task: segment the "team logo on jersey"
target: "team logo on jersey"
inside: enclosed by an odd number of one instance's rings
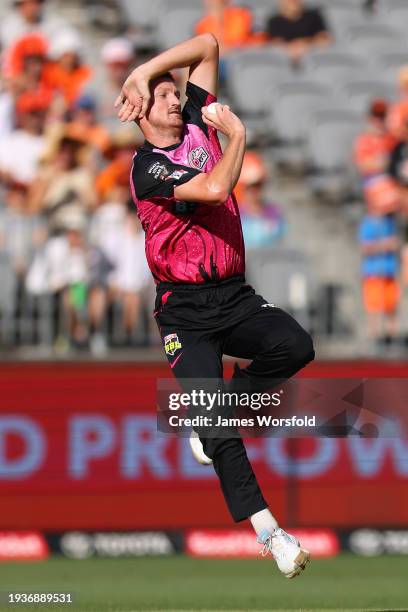
[[[201,146],[194,149],[190,152],[189,157],[190,164],[194,167],[200,170],[203,168],[209,157],[208,152],[204,149],[205,148]]]
[[[164,348],[167,356],[168,355],[173,356],[178,349],[182,348],[182,345],[178,338],[178,337],[177,333],[173,333],[168,335],[164,337]]]
[[[159,161],[156,161],[149,167],[147,171],[148,173],[153,175],[155,179],[164,180],[165,180],[169,173],[168,169],[167,168],[164,164]]]
[[[171,179],[178,180],[183,176],[183,175],[188,173],[188,171],[186,170],[178,169],[180,170],[175,170],[172,174],[166,177],[166,181]]]

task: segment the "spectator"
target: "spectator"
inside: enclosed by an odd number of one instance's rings
[[[37,213],[41,212],[47,216],[52,232],[57,232],[63,229],[62,217],[66,212],[66,208],[78,208],[85,214],[94,208],[96,201],[93,186],[93,177],[88,165],[88,161],[90,150],[86,142],[76,134],[72,134],[67,127],[56,126],[53,132],[49,135],[47,148],[43,156],[43,164],[30,190],[29,203],[32,212]]]
[[[5,207],[0,210],[0,245],[1,251],[6,252],[11,263],[12,268],[19,282],[18,287],[22,284],[30,262],[35,250],[35,246],[38,238],[43,233],[45,228],[39,217],[35,217],[28,214],[26,203],[27,199],[27,185],[11,181],[7,185],[4,199]]]
[[[139,288],[143,288],[146,283],[145,270],[145,258],[139,255],[140,234],[134,226],[133,217],[128,210],[128,204],[130,199],[129,178],[133,154],[138,142],[134,129],[121,131],[113,137],[105,155],[111,162],[97,177],[96,188],[101,203],[93,217],[90,230],[91,243],[96,251],[94,255],[97,260],[90,296],[89,309],[92,330],[91,349],[95,354],[103,354],[106,349],[105,342],[101,331],[107,306],[115,297],[123,306],[125,332],[130,342],[138,319],[141,300]],[[133,210],[134,204],[130,203]]]
[[[37,174],[40,157],[43,152],[45,145],[43,133],[46,112],[51,100],[48,92],[39,91],[22,93],[17,100],[16,108],[18,127],[0,142],[0,175],[3,181],[13,181],[27,185],[31,183]]]
[[[399,100],[390,107],[387,118],[387,127],[392,136],[399,141],[406,139],[408,127],[408,66],[404,66],[399,72],[398,77],[398,83],[401,94]]]
[[[367,117],[366,128],[356,139],[354,145],[354,162],[360,174],[365,178],[378,174],[382,174],[388,170],[390,155],[395,145],[395,138],[390,135],[387,129],[386,121],[387,111],[387,101],[378,98],[371,103]]]
[[[246,8],[238,6],[230,6],[230,0],[205,0],[206,14],[196,25],[196,34],[211,33],[215,35],[219,44],[221,56],[231,49],[238,47],[245,46],[254,42],[254,36],[252,32],[253,22],[252,14],[250,10]]]
[[[76,100],[71,116],[71,121],[66,125],[72,135],[76,133],[77,135],[96,149],[102,152],[109,146],[109,133],[103,126],[98,123],[97,118],[97,107],[95,98],[88,94],[84,94]]]
[[[388,341],[396,337],[397,329],[397,311],[400,295],[400,290],[398,281],[399,251],[399,243],[397,223],[394,214],[382,215],[374,210],[364,217],[359,227],[359,238],[361,247],[362,259],[363,294],[364,304],[367,316],[367,331],[370,338],[379,340],[384,332]]]
[[[46,75],[47,82],[49,86],[61,93],[68,108],[72,108],[75,102],[80,95],[90,78],[92,73],[90,67],[83,63],[81,57],[82,43],[78,34],[75,30],[69,29],[65,29],[51,45],[49,53],[53,61],[47,66]]]
[[[308,51],[314,47],[325,47],[331,43],[331,36],[322,14],[318,9],[306,8],[302,0],[280,0],[279,5],[279,12],[269,18],[266,29],[269,40],[274,44],[278,45],[286,51],[293,62],[298,63]]]
[[[151,278],[145,256],[145,246],[144,235],[133,201],[129,199],[124,225],[121,246],[118,252],[115,279],[115,285],[123,310],[123,321],[126,343],[133,345],[134,334],[138,321],[139,323],[143,299],[143,295],[151,282]]]
[[[242,225],[246,248],[257,248],[271,245],[281,238],[284,232],[284,223],[281,212],[276,205],[268,202],[265,197],[265,187],[267,179],[267,172],[266,167],[261,158],[254,152],[247,152],[245,156],[239,183],[238,196],[240,206],[242,210]]]
[[[99,117],[102,124],[109,129],[117,127],[117,114],[114,105],[115,101],[124,81],[133,67],[136,67],[136,59],[134,49],[132,43],[126,38],[114,38],[107,41],[102,48],[101,57],[104,65],[105,77],[105,81],[102,88],[99,86],[97,91],[99,108]]]
[[[47,60],[48,44],[45,38],[37,33],[26,35],[17,40],[6,52],[3,62],[3,74],[6,78],[10,79],[14,90],[17,93],[27,90],[35,90],[46,86],[44,75],[45,68]]]
[[[4,18],[0,26],[0,45],[4,51],[19,38],[27,34],[34,32],[43,34],[47,40],[52,41],[56,39],[63,28],[67,26],[66,22],[59,18],[52,15],[48,15],[44,10],[45,0],[14,0],[12,9]]]

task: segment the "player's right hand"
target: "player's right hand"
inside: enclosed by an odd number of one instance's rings
[[[151,96],[149,85],[149,79],[140,67],[134,70],[129,76],[122,87],[121,92],[115,102],[115,108],[121,107],[117,114],[121,122],[139,120],[145,116]]]
[[[202,116],[204,123],[216,129],[229,138],[235,135],[245,135],[245,126],[237,115],[233,113],[228,105],[223,105],[219,104],[216,108],[216,113],[207,113],[207,107],[202,107]]]

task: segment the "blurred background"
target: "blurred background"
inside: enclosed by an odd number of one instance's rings
[[[267,299],[292,313],[314,336],[317,359],[302,375],[312,377],[406,377],[408,252],[407,243],[408,179],[408,0],[241,0],[15,0],[0,3],[1,86],[0,99],[0,344],[0,558],[42,558],[55,551],[70,557],[163,555],[184,551],[194,556],[254,556],[253,537],[231,526],[212,468],[195,465],[185,439],[156,436],[156,379],[170,376],[151,315],[155,290],[144,257],[144,238],[128,188],[133,153],[143,140],[136,125],[119,124],[113,103],[128,72],[154,54],[197,33],[213,32],[221,43],[220,101],[231,105],[248,127],[248,149],[236,194],[240,205],[247,252],[248,279]],[[248,451],[274,513],[282,524],[299,530],[315,555],[330,556],[345,548],[363,555],[408,554],[408,456],[406,431],[399,438],[291,440],[264,438],[248,442]],[[226,361],[226,375],[231,374],[231,361]],[[183,87],[186,74],[176,75]]]

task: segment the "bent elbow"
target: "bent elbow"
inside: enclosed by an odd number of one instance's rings
[[[205,33],[201,35],[203,39],[205,42],[207,50],[207,55],[210,56],[215,57],[213,56],[218,56],[219,52],[219,45],[218,41],[216,37],[213,33]]]
[[[224,204],[227,200],[229,196],[230,195],[228,191],[220,190],[215,190],[210,192],[211,194],[209,200],[209,204],[213,206],[220,206]]]

